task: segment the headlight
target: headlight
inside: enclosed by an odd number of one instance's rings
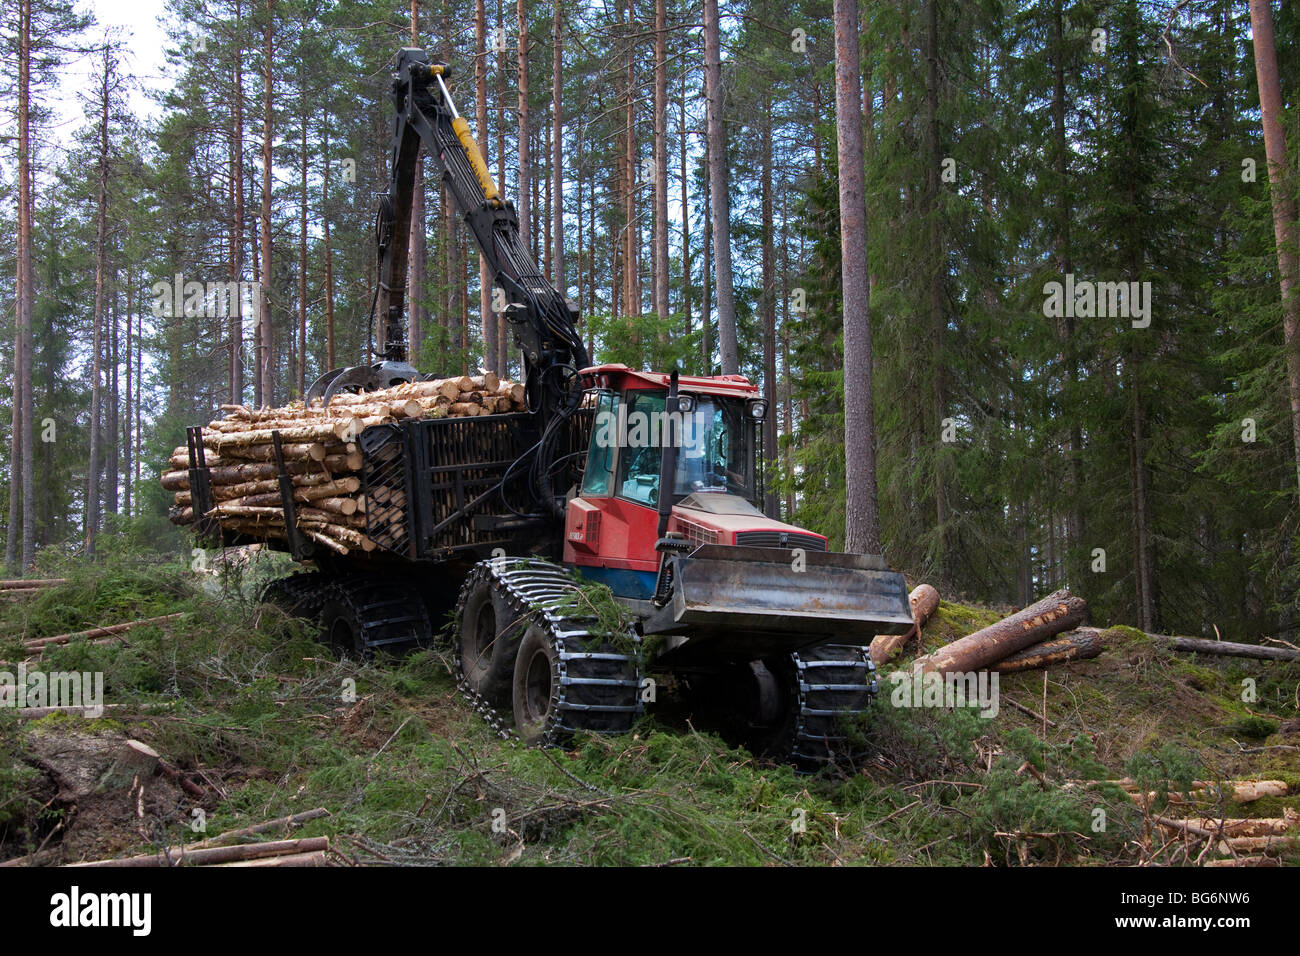
[[[765,419],[767,412],[767,402],[763,399],[751,399],[747,401],[747,406],[750,417],[757,421],[761,421]]]
[[[679,393],[677,397],[678,407],[679,412],[690,413],[694,411],[696,402],[695,396],[691,394]]]

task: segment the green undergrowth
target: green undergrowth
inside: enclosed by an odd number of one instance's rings
[[[458,696],[444,648],[361,665],[336,658],[305,624],[251,599],[264,578],[283,569],[249,566],[232,575],[195,575],[187,564],[68,569],[69,582],[24,605],[0,608],[0,623],[28,638],[180,611],[179,622],[132,632],[126,645],[74,644],[49,652],[43,667],[103,671],[109,712],[99,722],[61,715],[21,725],[0,707],[0,857],[31,850],[32,816],[43,801],[31,762],[32,735],[118,732],[141,739],[205,784],[207,798],[186,798],[154,822],[172,844],[201,838],[190,827],[196,807],[205,813],[208,834],[322,806],[332,815],[307,824],[297,835],[331,835],[342,854],[366,863],[699,865],[1133,863],[1148,820],[1111,780],[1129,775],[1160,795],[1187,791],[1195,780],[1269,776],[1300,785],[1300,759],[1280,745],[1283,721],[1294,719],[1297,667],[1171,654],[1137,634],[1113,629],[1101,658],[1054,669],[1042,672],[1003,677],[999,714],[986,720],[970,709],[914,709],[890,706],[891,683],[886,673],[877,707],[860,730],[871,752],[856,768],[809,775],[756,758],[679,718],[646,716],[627,736],[578,738],[568,750],[528,751],[499,738]],[[953,639],[997,619],[998,613],[944,603],[926,635]],[[1231,809],[1238,815],[1278,815],[1300,803],[1293,795]],[[1254,680],[1254,700],[1242,700],[1243,681]],[[141,849],[136,831],[122,838]]]

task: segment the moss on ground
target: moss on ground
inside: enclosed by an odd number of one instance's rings
[[[140,738],[184,770],[201,771],[210,795],[201,802],[209,834],[324,805],[333,815],[306,825],[301,835],[337,835],[339,848],[360,862],[431,862],[469,864],[905,864],[1134,863],[1148,820],[1110,780],[1129,774],[1161,794],[1187,790],[1194,779],[1279,778],[1300,789],[1300,753],[1278,748],[1280,722],[1294,716],[1298,666],[1175,655],[1129,629],[1113,628],[1102,657],[1048,671],[1002,677],[1000,713],[989,721],[968,710],[915,710],[889,706],[889,683],[862,731],[873,751],[852,773],[796,774],[791,767],[761,761],[686,723],[643,718],[631,735],[578,738],[568,750],[527,751],[498,738],[458,696],[443,649],[362,665],[337,659],[305,625],[251,599],[266,570],[253,566],[220,581],[191,573],[187,565],[152,565],[123,570],[69,569],[70,582],[25,605],[0,607],[0,631],[36,636],[175,611],[186,613],[175,626],[134,631],[127,646],[72,645],[50,653],[47,668],[103,670],[108,703],[131,705],[127,714],[113,713],[106,724]],[[24,758],[28,736],[85,727],[85,720],[60,716],[21,725],[0,709],[0,857],[28,852],[40,831],[41,777]],[[927,646],[954,639],[999,619],[999,612],[943,602],[927,631]],[[194,806],[184,804],[152,823],[173,842],[200,838],[190,830]],[[1287,807],[1300,810],[1300,795],[1231,808],[1238,815],[1277,816]],[[1256,696],[1242,699],[1250,679]]]

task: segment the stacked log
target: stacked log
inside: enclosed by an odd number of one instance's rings
[[[1087,613],[1085,601],[1062,590],[996,623],[938,649],[913,663],[913,668],[922,672],[951,673],[972,672],[988,668],[1015,653],[1040,643],[1083,622]]]
[[[1104,650],[1103,631],[1097,628],[1081,627],[1058,635],[1011,654],[992,666],[991,670],[1004,674],[1045,668],[1053,665],[1098,657]]]
[[[295,505],[296,528],[300,536],[340,554],[372,551],[377,546],[365,533],[368,509],[379,509],[375,517],[386,523],[404,522],[405,498],[399,490],[375,489],[369,502],[361,492],[362,456],[355,439],[368,427],[413,419],[507,414],[526,410],[525,386],[487,374],[407,383],[376,391],[334,395],[328,405],[296,401],[284,407],[253,409],[243,405],[222,405],[223,418],[210,422],[203,430],[204,453],[213,505],[206,517],[215,519],[222,529],[260,538],[288,539],[289,534],[282,502],[273,437],[278,434]],[[190,483],[188,450],[182,446],[173,452],[161,484],[175,495],[169,516],[175,524],[192,525],[197,519]]]

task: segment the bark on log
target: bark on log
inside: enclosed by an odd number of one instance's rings
[[[212,865],[223,867],[256,868],[273,867],[321,867],[329,865],[328,853],[322,850],[310,852],[267,856],[250,859]]]
[[[191,851],[184,848],[172,848],[165,852],[117,859],[109,859],[70,864],[78,868],[105,867],[158,867],[178,865],[205,865],[255,859],[283,855],[328,850],[328,837],[314,837],[202,849]]]
[[[1078,625],[1085,620],[1087,611],[1086,603],[1063,589],[1023,610],[946,646],[914,662],[913,669],[925,672],[945,673],[978,671],[986,668],[1009,655]]]
[[[1258,855],[1250,855],[1246,856],[1239,856],[1229,859],[1206,860],[1201,866],[1216,868],[1247,867],[1276,867],[1280,864],[1275,858]]]
[[[921,629],[937,608],[940,600],[937,590],[929,584],[920,584],[911,592],[909,599],[913,620],[913,628],[901,635],[878,635],[871,642],[870,653],[874,663],[880,665],[887,662],[915,636],[919,635]]]
[[[1260,836],[1258,837],[1241,837],[1222,840],[1218,843],[1219,852],[1226,854],[1236,853],[1263,853],[1269,855],[1278,855],[1285,851],[1300,849],[1300,836]]]
[[[1104,651],[1103,630],[1095,628],[1078,628],[1059,635],[1055,638],[1037,643],[1008,656],[989,669],[1003,674],[1034,670],[1068,662],[1096,658]]]
[[[1275,661],[1300,661],[1300,650],[1195,638],[1152,634],[1148,634],[1150,638],[1157,643],[1176,651]]]
[[[0,580],[0,590],[17,590],[38,589],[66,584],[68,579],[19,579],[17,580]]]

